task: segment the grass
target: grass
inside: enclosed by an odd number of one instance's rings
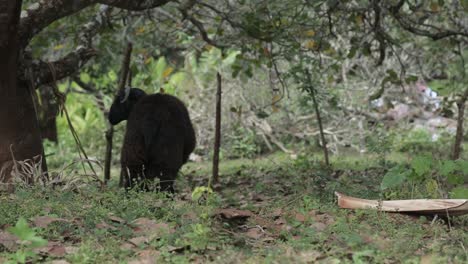
[[[92,182],[78,188],[59,190],[39,187],[23,188],[10,195],[0,194],[0,261],[18,261],[17,251],[30,251],[37,262],[50,263],[55,260],[65,260],[71,263],[145,263],[150,260],[166,263],[210,262],[225,263],[418,263],[463,263],[467,261],[468,229],[468,217],[459,217],[450,222],[450,226],[442,220],[396,214],[389,214],[368,210],[351,211],[338,208],[332,192],[337,191],[365,198],[378,198],[380,194],[378,187],[385,171],[376,159],[367,157],[336,157],[332,159],[333,169],[324,169],[319,163],[319,156],[301,157],[294,159],[284,153],[259,158],[226,161],[221,164],[221,188],[213,194],[203,195],[204,199],[192,202],[191,195],[196,187],[206,185],[211,168],[209,163],[188,163],[177,181],[178,194],[173,200],[157,193],[124,192],[116,187],[118,169],[113,170],[114,179],[107,189],[101,190]],[[48,241],[50,245],[35,248],[26,242],[14,247],[5,245],[4,235],[21,217],[28,220],[29,228]],[[221,208],[232,210],[236,209],[240,216],[231,216],[220,213]],[[39,215],[53,221],[49,223],[41,223]],[[395,155],[395,161],[403,159]]]

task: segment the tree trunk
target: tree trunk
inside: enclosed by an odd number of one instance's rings
[[[0,0],[0,125],[0,182],[10,182],[12,169],[18,169],[21,173],[21,168],[14,166],[16,161],[31,159],[37,156],[43,156],[43,151],[40,133],[31,91],[26,83],[20,83],[17,77],[19,50],[18,24],[19,22],[22,0]],[[45,161],[43,158],[42,169],[46,169]]]
[[[307,69],[306,74],[307,74],[308,86],[309,84],[308,91],[309,93],[312,98],[313,102],[313,106],[315,111],[317,120],[319,127],[320,136],[322,143],[322,147],[324,154],[324,158],[326,166],[330,166],[328,151],[327,144],[324,133],[323,128],[322,121],[318,104],[315,94],[316,92],[314,88],[312,86],[312,82],[310,74],[310,73]]]
[[[322,140],[322,147],[324,154],[325,165],[330,166],[328,151],[327,144],[324,133],[323,129],[322,120],[320,115],[320,111],[316,100],[315,93],[315,92],[312,88],[311,94],[317,119],[319,127],[321,142]]]
[[[458,112],[457,125],[456,135],[453,149],[452,158],[454,160],[460,159],[460,155],[462,150],[463,134],[464,130],[463,128],[464,114],[468,91],[468,90],[466,91],[464,95],[457,103]]]

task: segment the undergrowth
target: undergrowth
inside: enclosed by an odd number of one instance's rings
[[[191,163],[186,166],[177,181],[178,194],[171,199],[160,193],[126,192],[116,187],[114,178],[109,187],[102,189],[92,182],[69,189],[36,186],[18,188],[14,194],[0,194],[0,262],[23,263],[30,261],[47,263],[60,259],[75,263],[142,263],[146,260],[173,263],[202,262],[229,263],[309,263],[314,262],[335,263],[418,263],[423,260],[433,263],[462,263],[467,261],[468,220],[466,216],[452,219],[448,222],[442,219],[383,213],[371,210],[351,211],[337,208],[334,191],[365,198],[382,198],[381,181],[390,168],[369,162],[366,166],[349,159],[334,160],[333,168],[322,167],[319,158],[300,156],[292,161],[288,155],[282,154],[247,160],[235,160],[223,163],[221,167],[221,182],[213,192],[203,187],[208,183],[209,163]],[[31,234],[19,240],[19,244],[6,242],[5,236]]]

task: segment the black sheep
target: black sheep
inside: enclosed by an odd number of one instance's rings
[[[111,107],[108,118],[111,124],[115,125],[127,119],[126,132],[121,154],[121,184],[126,188],[133,188],[137,183],[142,188],[148,190],[147,180],[153,181],[156,177],[160,179],[160,187],[162,191],[174,192],[173,184],[180,168],[187,161],[190,154],[194,149],[196,141],[195,134],[187,109],[182,101],[171,95],[161,93],[148,95],[143,90],[136,88],[131,88],[129,92],[122,91],[115,99]]]

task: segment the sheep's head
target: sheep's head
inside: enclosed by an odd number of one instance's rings
[[[115,98],[113,103],[110,109],[108,117],[109,122],[113,125],[117,124],[124,120],[127,120],[134,106],[139,99],[140,99],[147,94],[143,90],[136,88],[129,89],[125,89],[119,92]]]

